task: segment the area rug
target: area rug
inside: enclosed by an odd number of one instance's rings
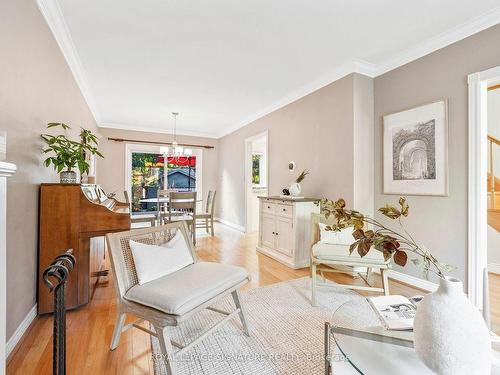
[[[310,303],[311,279],[306,277],[259,288],[241,293],[241,298],[246,310],[251,337],[247,337],[242,332],[239,320],[232,320],[218,329],[189,351],[181,358],[175,361],[176,371],[178,375],[209,375],[242,374],[247,375],[296,374],[324,374],[323,342],[325,322],[330,320],[335,310],[343,304],[353,299],[362,299],[360,295],[352,291],[341,288],[318,288],[318,307],[312,307]],[[220,318],[219,314],[209,311],[204,311],[177,327],[168,327],[172,340],[183,344],[187,343],[208,327],[213,325]],[[162,361],[157,338],[151,337],[155,375],[166,375],[166,370]],[[215,305],[228,311],[235,308],[231,298],[227,298]],[[354,311],[350,311],[349,315],[341,318],[347,323],[364,318]]]

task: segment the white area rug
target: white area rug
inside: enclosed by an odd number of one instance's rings
[[[318,297],[318,307],[311,307],[310,302],[310,278],[303,278],[255,289],[242,293],[242,302],[246,308],[251,337],[246,336],[242,333],[239,320],[232,320],[214,332],[185,354],[186,357],[175,362],[178,375],[218,375],[233,374],[256,375],[285,374],[324,374],[323,348],[324,323],[329,320],[337,307],[354,298],[362,298],[359,294],[340,288],[319,288]],[[188,342],[208,327],[214,324],[221,316],[215,312],[205,311],[200,313],[180,326],[168,328],[173,340],[184,344]],[[152,337],[153,360],[156,375],[167,375],[162,360],[154,360],[161,357],[157,339]],[[226,299],[216,305],[229,311],[235,308],[232,299]],[[349,315],[341,318],[347,322],[364,318],[355,311],[350,311]]]

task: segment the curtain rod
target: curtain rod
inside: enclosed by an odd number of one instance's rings
[[[138,140],[128,139],[109,137],[107,139],[112,141],[121,142],[129,142],[136,143],[149,144],[168,145],[172,145],[172,142],[168,142],[148,141]],[[214,149],[214,146],[208,145],[200,145],[192,144],[178,143],[179,146],[198,148],[210,149]]]

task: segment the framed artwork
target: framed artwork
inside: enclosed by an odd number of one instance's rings
[[[448,195],[448,127],[447,100],[441,100],[400,112],[387,115],[383,117],[384,127],[383,143],[384,147],[383,155],[384,175],[384,194],[414,195],[427,195],[444,196]]]

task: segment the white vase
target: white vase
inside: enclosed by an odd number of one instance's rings
[[[428,295],[419,303],[414,321],[414,344],[416,353],[426,366],[439,375],[479,375],[490,374],[491,364],[491,341],[489,331],[483,318],[479,311],[467,298],[463,291],[462,281],[454,278],[448,277],[441,280],[437,291]]]
[[[299,196],[301,192],[301,185],[298,183],[292,183],[290,186],[289,191],[291,196]]]

